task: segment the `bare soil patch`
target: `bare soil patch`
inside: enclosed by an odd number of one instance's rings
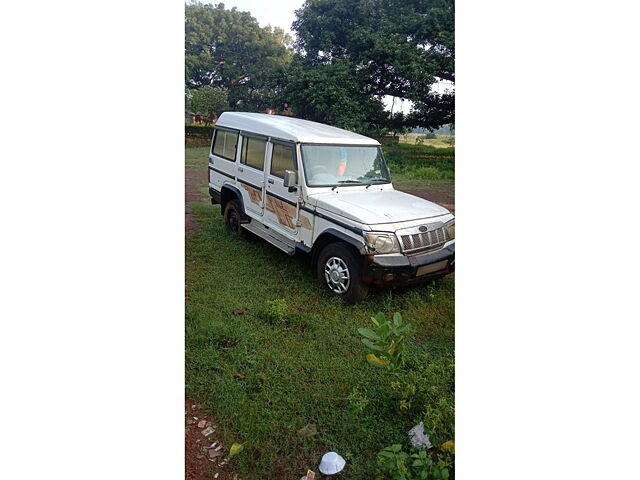
[[[221,444],[218,439],[218,427],[213,417],[205,412],[200,404],[191,398],[185,398],[185,480],[241,480],[239,476],[231,471],[228,464],[219,465],[228,457],[228,448],[223,447],[218,450],[218,456],[211,458],[208,448],[215,443],[216,447]],[[216,430],[205,438],[202,431],[209,427]]]

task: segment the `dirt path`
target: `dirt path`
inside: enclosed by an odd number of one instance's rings
[[[190,202],[197,202],[208,201],[208,198],[203,198],[203,197],[198,190],[198,186],[203,182],[207,181],[207,170],[202,170],[198,168],[185,168],[185,235],[189,235],[197,230],[197,224],[190,212],[189,205]]]

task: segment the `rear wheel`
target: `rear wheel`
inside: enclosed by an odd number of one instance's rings
[[[245,230],[241,228],[240,222],[242,211],[238,200],[231,200],[226,203],[224,214],[224,220],[226,228],[229,234],[234,237],[241,238],[245,236]]]
[[[362,258],[349,246],[343,243],[335,243],[327,245],[318,256],[317,270],[318,283],[325,288],[330,294],[341,297],[348,303],[356,303],[365,298],[368,292],[368,285],[362,282]]]

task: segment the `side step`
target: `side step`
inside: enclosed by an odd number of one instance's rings
[[[257,220],[253,220],[249,223],[240,225],[241,227],[264,239],[273,245],[289,255],[295,254],[295,242],[261,224]]]

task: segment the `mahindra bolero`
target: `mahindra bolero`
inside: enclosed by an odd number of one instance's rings
[[[241,238],[248,230],[290,255],[301,251],[309,255],[319,283],[329,292],[352,304],[364,298],[371,284],[398,285],[438,278],[454,271],[455,245],[454,216],[446,209],[429,201],[395,190],[378,141],[355,133],[319,123],[283,116],[252,113],[224,112],[216,124],[209,156],[209,190],[213,204],[220,204],[226,228],[232,236]]]

